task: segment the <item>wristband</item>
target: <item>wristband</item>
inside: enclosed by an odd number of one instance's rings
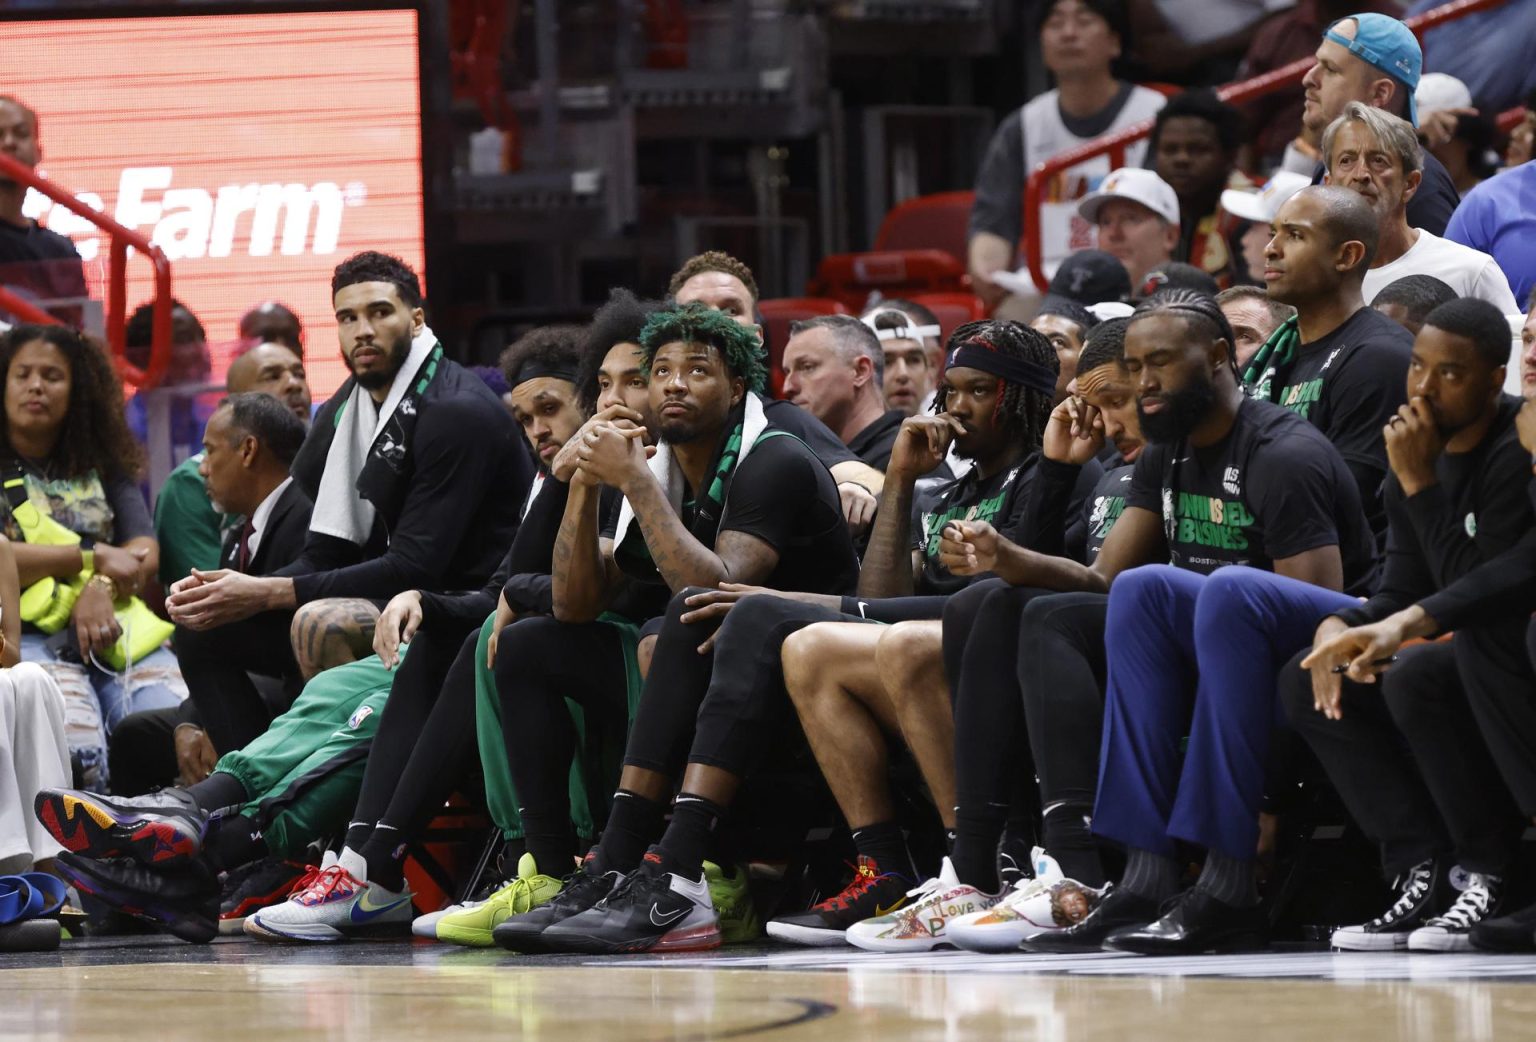
[[[85,573],[94,573],[94,553],[93,549],[85,548],[83,544],[80,550],[80,555],[82,564],[81,571]]]

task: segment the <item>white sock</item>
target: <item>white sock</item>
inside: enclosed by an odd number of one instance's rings
[[[338,864],[357,880],[366,881],[368,868],[366,860],[360,854],[349,847],[344,847],[339,857]]]

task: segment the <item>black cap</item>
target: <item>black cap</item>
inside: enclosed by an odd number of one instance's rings
[[[1082,250],[1070,255],[1061,262],[1049,285],[1047,297],[1064,298],[1085,305],[1124,300],[1129,296],[1131,288],[1128,274],[1120,261],[1109,253],[1099,250]]]
[[[1143,299],[1165,289],[1183,289],[1199,292],[1214,297],[1220,290],[1213,276],[1198,267],[1182,262],[1169,262],[1148,272],[1137,292],[1137,299]]]

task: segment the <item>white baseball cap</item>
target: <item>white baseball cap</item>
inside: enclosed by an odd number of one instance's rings
[[[1420,114],[1446,109],[1474,107],[1468,86],[1456,77],[1443,73],[1424,73],[1415,92],[1415,101]]]
[[[1220,202],[1223,209],[1244,220],[1265,224],[1269,224],[1282,206],[1292,195],[1311,184],[1311,179],[1301,174],[1282,170],[1274,173],[1261,191],[1255,192],[1232,189],[1225,190],[1221,193]]]
[[[1120,168],[1107,175],[1096,190],[1083,198],[1078,205],[1078,213],[1088,221],[1095,222],[1099,210],[1106,201],[1113,199],[1126,199],[1140,204],[1171,224],[1178,225],[1180,220],[1178,198],[1173,188],[1153,171],[1140,168]]]

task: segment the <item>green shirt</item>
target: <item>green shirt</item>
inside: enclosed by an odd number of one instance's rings
[[[155,504],[155,532],[160,548],[159,578],[167,591],[171,584],[189,575],[192,569],[212,570],[219,567],[224,531],[238,524],[241,518],[233,515],[222,515],[214,509],[208,495],[205,482],[198,470],[204,455],[200,451],[173,469],[161,490]]]

